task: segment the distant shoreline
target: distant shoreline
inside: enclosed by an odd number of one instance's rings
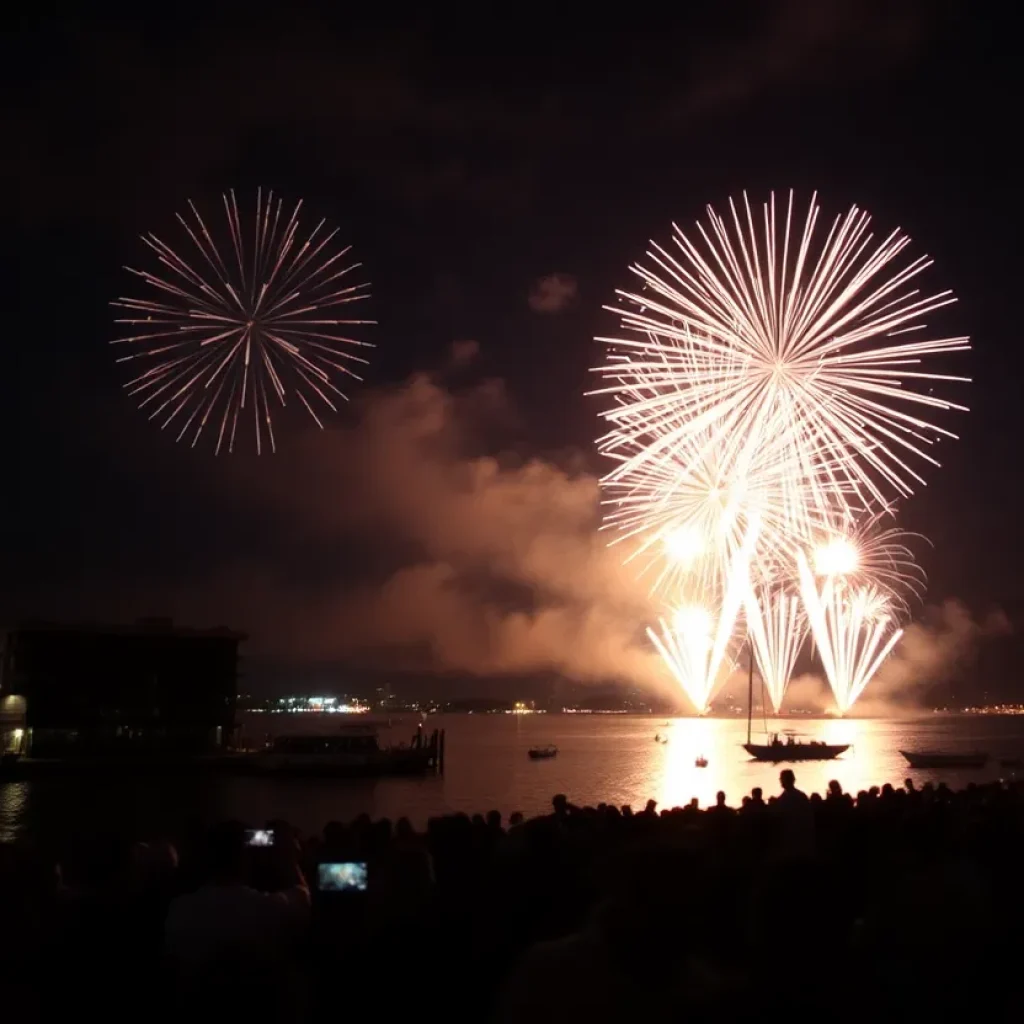
[[[441,710],[425,712],[415,709],[373,710],[358,714],[336,714],[313,710],[289,711],[265,708],[241,708],[238,713],[247,715],[298,716],[317,719],[326,718],[344,721],[378,721],[382,719],[404,720],[422,717],[483,717],[504,716],[520,718],[538,717],[619,717],[673,719],[746,720],[747,713],[716,712],[700,715],[689,712],[626,710],[539,710],[523,713],[498,708],[485,710]],[[925,709],[894,710],[886,714],[852,712],[843,716],[821,711],[805,712],[793,711],[767,715],[756,710],[753,716],[754,723],[777,722],[864,720],[917,720],[929,718],[1011,718],[1024,716],[1024,710]]]

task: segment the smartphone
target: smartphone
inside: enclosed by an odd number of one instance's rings
[[[272,847],[274,844],[274,831],[270,829],[248,829],[246,832],[246,842],[249,847]]]
[[[318,890],[322,892],[365,892],[367,888],[367,866],[365,862],[333,862],[318,864]]]

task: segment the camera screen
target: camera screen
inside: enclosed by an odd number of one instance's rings
[[[367,891],[367,865],[363,862],[343,862],[341,863],[321,863],[318,868],[318,888],[323,892]]]
[[[251,829],[247,831],[247,844],[251,847],[269,847],[274,845],[274,834],[273,830],[265,829]]]

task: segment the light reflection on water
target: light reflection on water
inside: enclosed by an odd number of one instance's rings
[[[904,778],[928,773],[912,773],[899,752],[901,746],[924,749],[927,731],[923,722],[911,729],[908,724],[875,721],[831,718],[797,722],[781,720],[774,726],[780,730],[793,729],[805,739],[814,739],[830,744],[848,744],[851,748],[835,761],[771,765],[752,761],[740,747],[746,739],[746,724],[733,719],[681,718],[659,731],[670,739],[667,745],[652,744],[662,755],[662,765],[652,764],[652,772],[658,781],[657,798],[660,806],[679,806],[696,796],[702,806],[713,803],[718,791],[725,791],[729,803],[736,804],[756,786],[762,786],[767,797],[778,790],[778,773],[788,766],[797,774],[798,786],[808,792],[823,792],[831,780],[838,780],[845,790],[854,792],[887,782],[899,784]],[[753,742],[767,742],[762,728],[753,734]],[[696,759],[702,756],[709,761],[705,768],[696,767]],[[946,745],[965,747],[950,740]]]
[[[431,718],[426,725],[447,729],[447,772],[444,778],[367,782],[272,780],[233,778],[194,780],[72,779],[0,784],[0,841],[30,832],[59,841],[76,832],[112,829],[143,837],[179,834],[185,824],[232,816],[256,825],[280,815],[307,831],[319,830],[329,819],[347,820],[362,812],[395,818],[405,814],[421,825],[429,816],[454,811],[518,810],[530,815],[548,811],[552,795],[564,792],[575,804],[614,803],[640,807],[651,797],[664,806],[682,805],[695,796],[705,806],[723,789],[732,805],[758,785],[769,795],[777,793],[780,766],[751,762],[741,747],[746,738],[746,720],[642,716],[476,715]],[[768,721],[768,729],[794,729],[804,738],[852,745],[838,761],[794,764],[799,789],[822,792],[833,778],[852,791],[912,777],[919,783],[942,778],[955,787],[1000,776],[998,758],[1024,756],[1024,718],[930,716],[914,720],[803,719]],[[994,759],[986,770],[937,773],[910,771],[899,750],[931,748],[990,751]],[[248,733],[336,731],[338,717],[252,716]],[[412,716],[382,731],[385,742],[407,741],[417,726]],[[533,762],[526,757],[529,747],[551,743],[560,749],[555,760]],[[665,745],[654,742],[657,732],[670,737]],[[700,755],[709,760],[706,769],[694,766]],[[755,740],[764,738],[763,727],[755,731]]]

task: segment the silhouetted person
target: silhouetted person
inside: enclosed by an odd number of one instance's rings
[[[244,827],[231,821],[212,829],[207,842],[207,882],[198,889],[174,900],[170,905],[164,930],[165,950],[182,999],[182,1009],[202,1005],[239,1011],[239,999],[268,1019],[290,1019],[285,1007],[295,1007],[295,994],[289,983],[289,957],[309,920],[310,891],[287,842],[266,850],[247,850]],[[247,885],[247,855],[251,853],[263,855],[280,871],[281,890],[270,893],[261,892]]]
[[[796,788],[794,772],[790,769],[785,769],[780,772],[780,784],[783,792],[777,797],[773,810],[780,824],[778,851],[784,857],[800,857],[813,855],[815,845],[815,822],[810,802],[806,794]]]

